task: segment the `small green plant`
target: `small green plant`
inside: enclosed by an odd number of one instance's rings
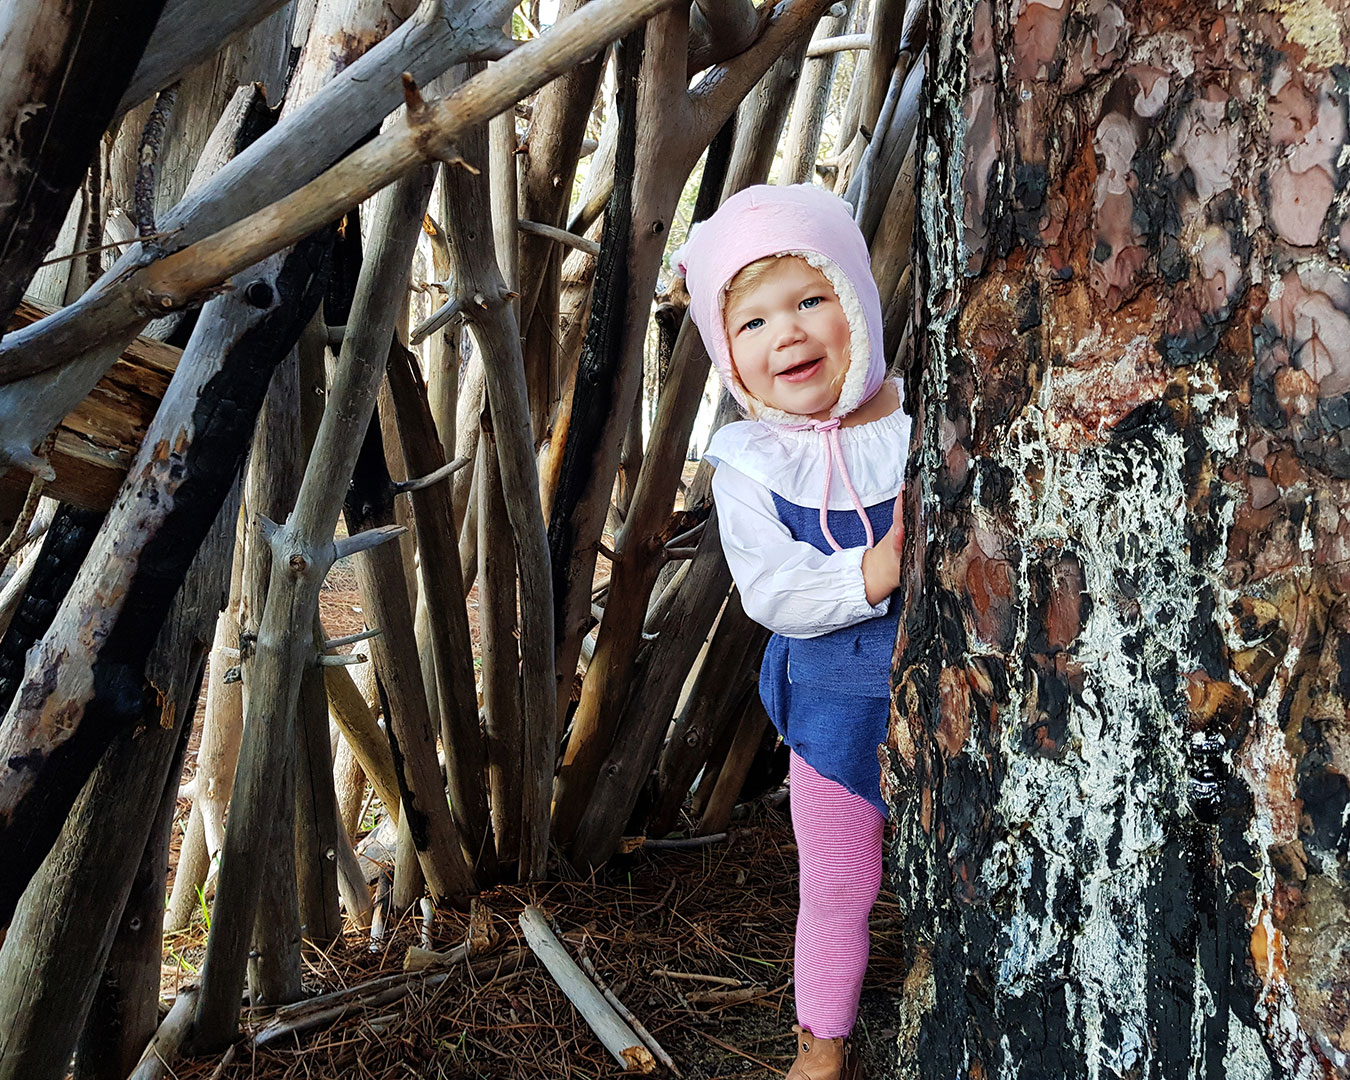
[[[196,892],[204,925],[209,932],[211,925],[211,911],[206,899],[204,888],[198,885]]]

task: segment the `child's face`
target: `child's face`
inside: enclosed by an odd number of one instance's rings
[[[847,318],[835,292],[824,275],[800,258],[787,256],[777,259],[748,290],[729,299],[723,314],[733,365],[746,391],[758,400],[779,410],[825,420],[839,397],[849,362],[850,333]]]

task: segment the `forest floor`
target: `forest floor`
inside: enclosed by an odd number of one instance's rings
[[[525,949],[517,918],[527,902],[540,905],[575,958],[588,957],[604,980],[669,1054],[684,1080],[763,1079],[784,1075],[793,1057],[790,963],[796,894],[796,853],[785,811],[762,802],[721,843],[684,851],[637,850],[597,879],[566,878],[536,887],[498,887],[480,897],[497,941],[480,955],[478,978],[467,978],[463,964],[430,969],[425,974],[453,973],[437,986],[414,976],[407,994],[395,1001],[353,1009],[330,1026],[258,1050],[251,1039],[270,1018],[245,1012],[245,1035],[226,1064],[219,1056],[175,1066],[177,1080],[283,1080],[353,1076],[384,1080],[412,1077],[499,1080],[614,1077],[622,1073],[551,978]],[[446,950],[466,940],[470,920],[458,911],[440,911],[424,941],[422,920],[412,914],[373,946],[369,933],[352,930],[323,953],[306,951],[305,990],[323,994],[399,973],[410,945]],[[883,893],[872,919],[872,954],[856,1034],[867,1080],[889,1078],[895,1050],[894,997],[899,984],[899,910],[893,895]],[[200,929],[178,941],[173,952],[190,966],[204,934]],[[186,967],[169,981],[193,981]]]

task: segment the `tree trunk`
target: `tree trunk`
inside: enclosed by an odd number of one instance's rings
[[[1180,23],[1158,4],[1018,8],[946,0],[934,7],[930,104],[917,151],[922,170],[917,263],[922,373],[906,505],[908,536],[885,787],[898,824],[896,892],[906,906],[901,1075],[911,1077],[1122,1076],[1345,1077],[1350,930],[1346,876],[1350,610],[1346,371],[1350,286],[1332,263],[1350,240],[1343,165],[1349,8],[1340,0],[1311,15],[1200,7]]]

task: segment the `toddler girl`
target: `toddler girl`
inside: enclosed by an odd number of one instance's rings
[[[845,1080],[857,1076],[857,1058],[847,1039],[856,1018],[868,950],[868,918],[881,882],[884,805],[880,797],[877,746],[885,741],[889,706],[889,671],[898,618],[899,553],[903,537],[898,501],[910,431],[898,381],[886,381],[880,304],[864,240],[843,201],[815,186],[752,187],[733,196],[693,234],[677,258],[691,297],[691,313],[724,384],[751,419],[722,427],[712,438],[706,455],[718,466],[712,484],[725,554],[747,614],[774,632],[764,656],[759,689],[770,717],[790,748],[791,816],[799,853],[800,901],[794,961],[798,1052],[788,1080]]]

